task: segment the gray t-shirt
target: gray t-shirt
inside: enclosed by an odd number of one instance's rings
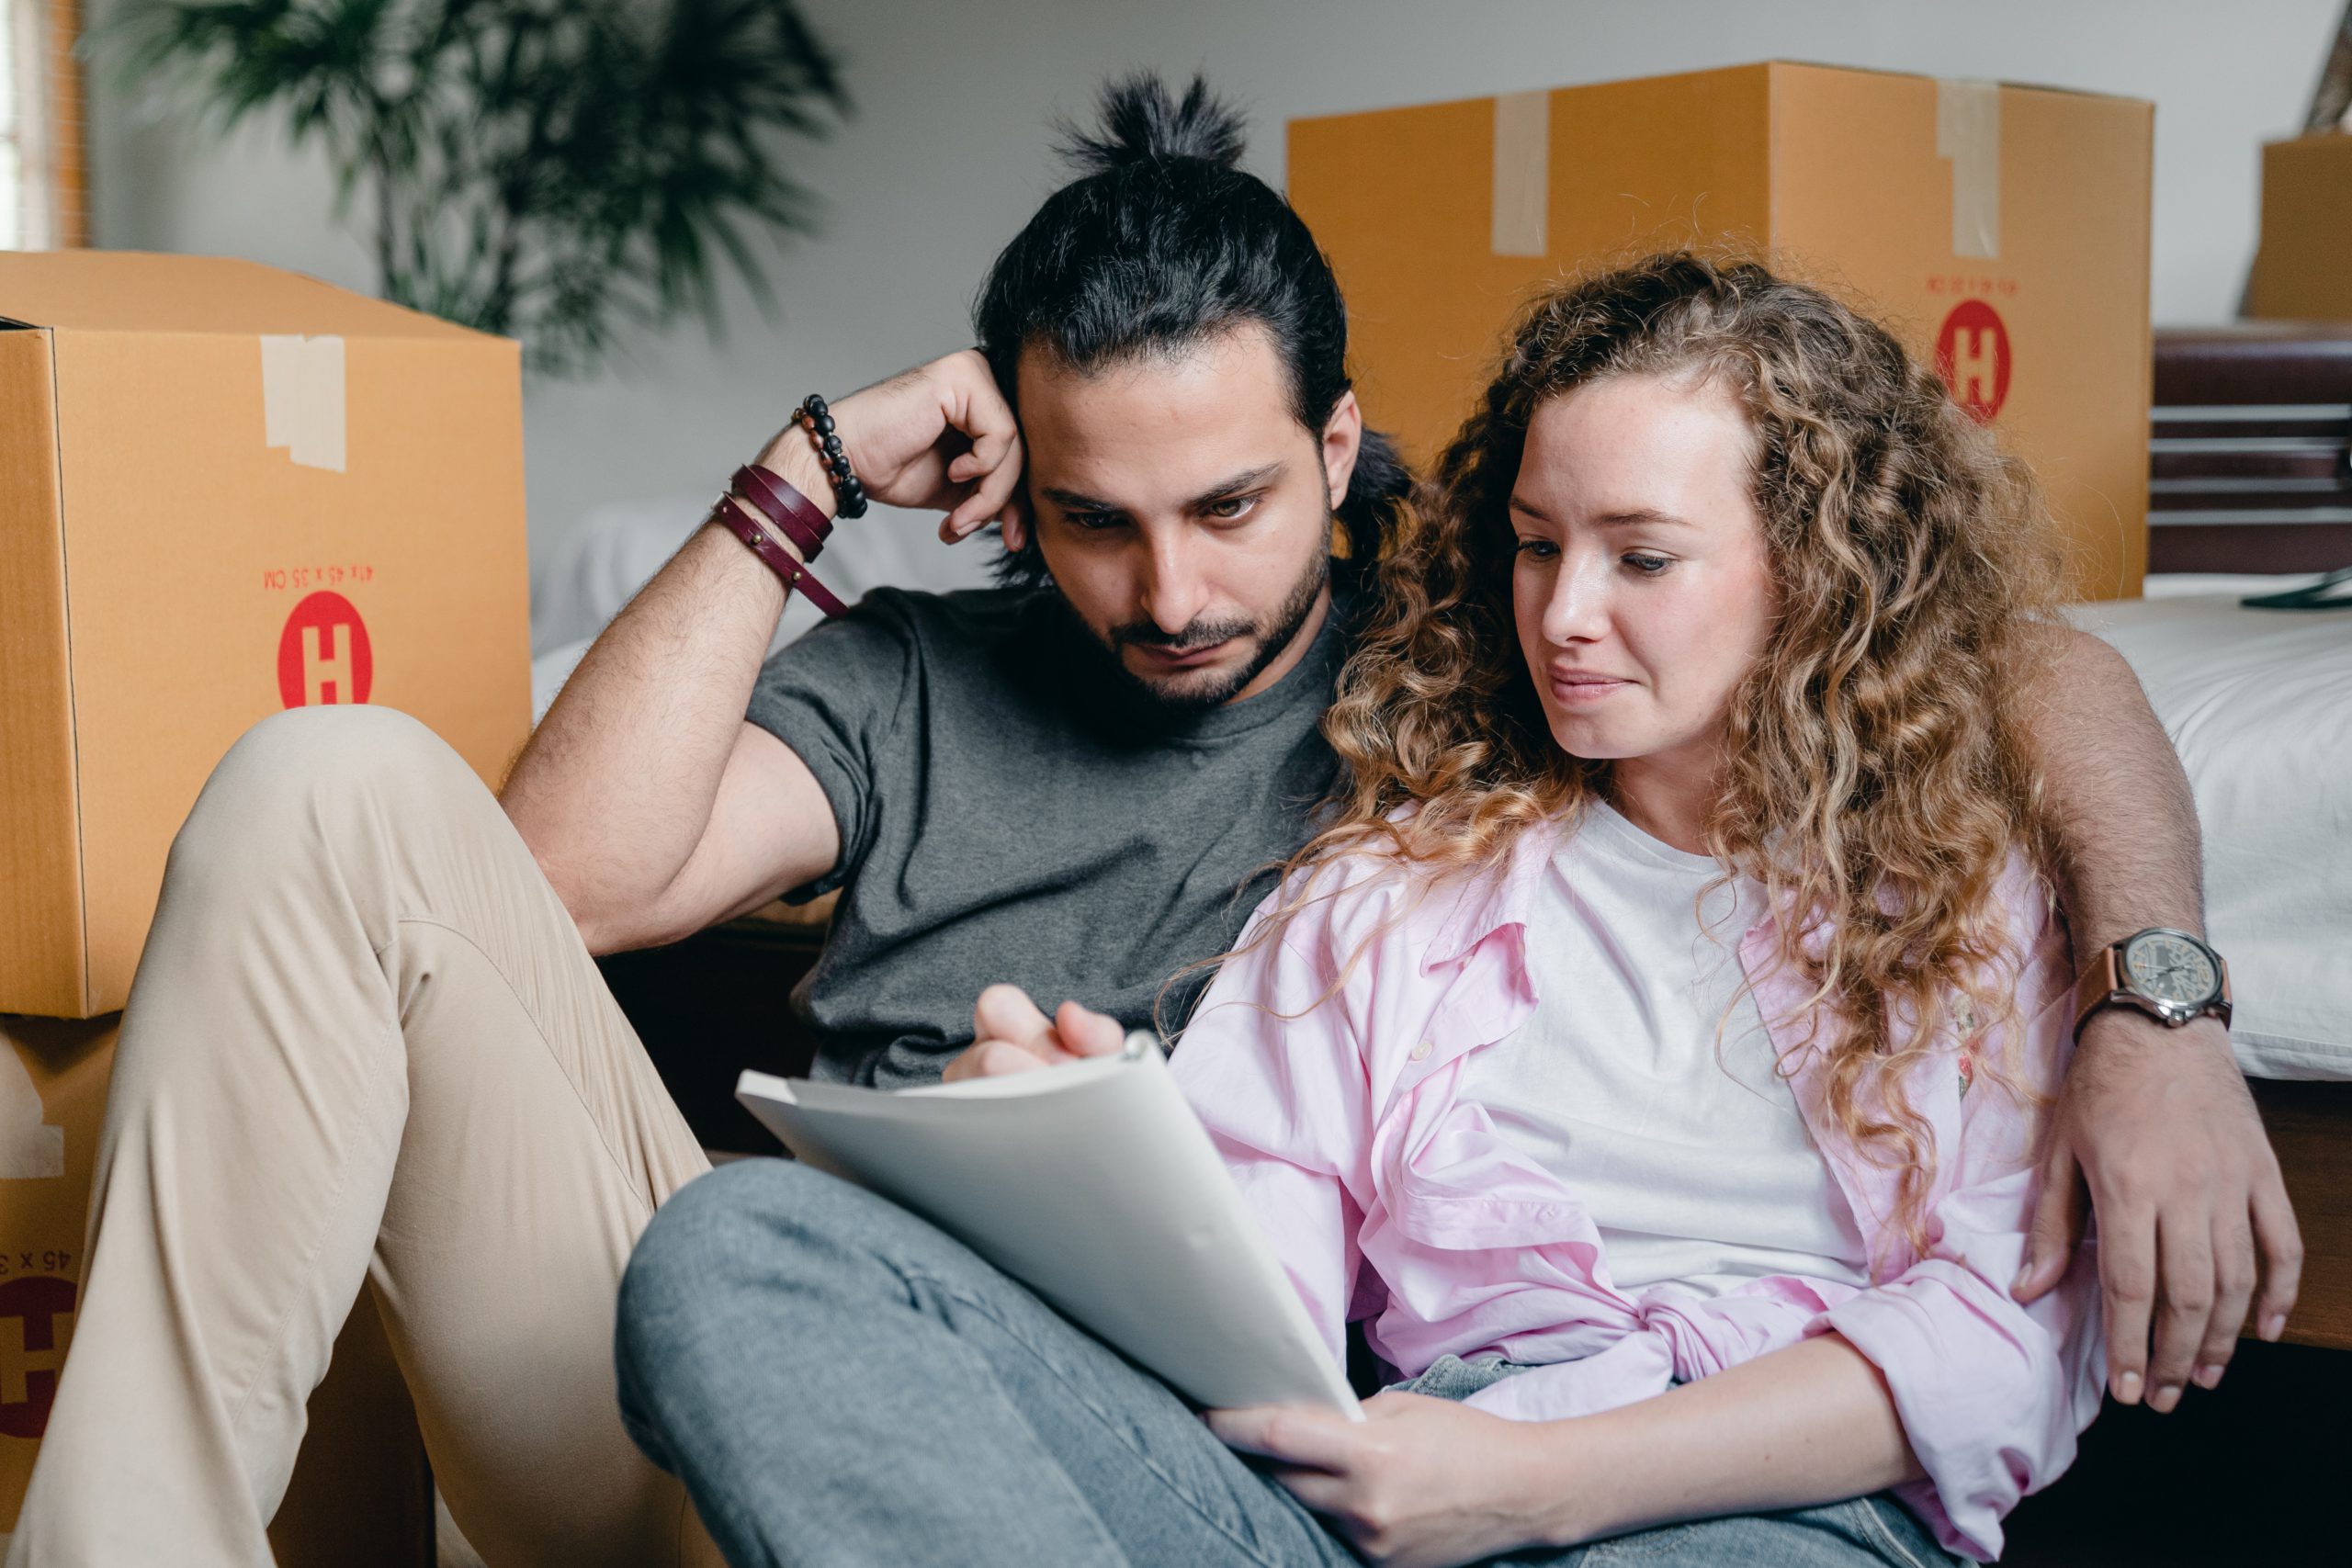
[[[1332,781],[1336,761],[1317,729],[1345,653],[1347,616],[1336,606],[1301,662],[1271,689],[1247,700],[1170,721],[1123,682],[1050,589],[966,591],[941,595],[880,589],[771,657],[758,678],[747,716],[801,756],[831,802],[843,848],[837,866],[794,898],[843,888],[824,951],[792,998],[820,1041],[815,1077],[892,1087],[933,1080],[972,1037],[972,1008],[982,987],[1001,980],[1023,987],[1047,1012],[1068,998],[1146,1028],[1163,987],[1184,965],[1224,953],[1272,884],[1271,867],[1304,842],[1309,812]],[[1170,991],[1162,1014],[1179,1023],[1207,979],[1202,975]]]

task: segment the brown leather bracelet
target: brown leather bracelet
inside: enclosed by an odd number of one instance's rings
[[[770,536],[731,494],[721,496],[711,516],[736,535],[788,588],[797,589],[828,617],[845,615],[847,607],[810,574],[804,563],[797,559]]]
[[[758,509],[798,547],[806,562],[813,563],[833,526],[833,521],[786,479],[755,464],[748,464],[736,470],[731,481],[733,491]]]

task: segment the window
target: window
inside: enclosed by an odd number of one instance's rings
[[[77,29],[75,0],[0,0],[0,249],[36,249],[80,243],[82,228],[78,81],[70,52]]]

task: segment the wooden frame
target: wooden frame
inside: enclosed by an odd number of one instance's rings
[[[0,23],[22,49],[11,60],[12,86],[24,90],[19,118],[11,134],[18,153],[24,224],[16,243],[39,249],[79,247],[88,241],[82,72],[74,52],[80,31],[80,0],[0,0]]]
[[[88,242],[85,119],[82,68],[74,52],[81,32],[81,0],[47,0],[48,89],[44,106],[49,120],[49,148],[56,225],[51,243],[59,248],[85,246]]]
[[[2293,1343],[2352,1350],[2352,1082],[2295,1082],[2255,1079],[2249,1081],[2281,1167],[2303,1240],[2305,1258],[2300,1299],[2285,1337]]]

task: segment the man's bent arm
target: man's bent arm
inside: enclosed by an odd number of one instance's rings
[[[2064,1273],[2080,1229],[2079,1193],[2086,1188],[2098,1213],[2110,1383],[2120,1400],[2170,1410],[2190,1380],[2209,1388],[2220,1380],[2250,1308],[2263,1337],[2276,1338],[2296,1296],[2301,1248],[2275,1158],[2231,1052],[2226,1029],[2210,1018],[2174,1030],[2130,1008],[2107,1007],[2089,1021],[2053,1122],[2030,1256],[2018,1284],[2021,1297],[2046,1292]],[[2079,971],[2106,945],[2159,924],[2203,935],[2200,839],[2188,783],[2129,664],[2103,641],[2080,632],[2058,631],[2054,655],[2030,688],[2023,729],[2045,783],[2045,810]]]
[[[787,599],[784,584],[730,532],[706,522],[595,640],[534,733],[502,792],[503,804],[595,953],[673,939],[824,874],[839,854],[838,829],[821,791],[799,758],[744,718],[754,682]],[[833,492],[800,444],[780,437],[762,458],[829,513]]]

